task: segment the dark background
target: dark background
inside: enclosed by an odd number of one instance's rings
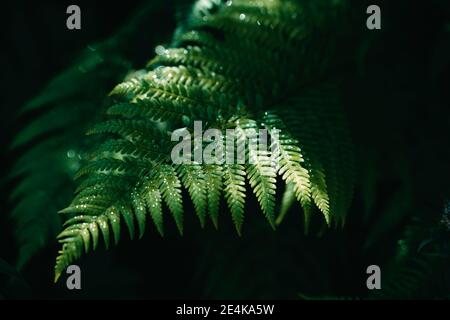
[[[106,252],[102,249],[80,260],[82,272],[82,290],[71,292],[65,288],[65,278],[53,285],[53,266],[58,246],[52,244],[31,260],[22,273],[23,280],[17,280],[10,297],[45,298],[280,298],[295,299],[300,291],[312,294],[327,292],[339,295],[365,294],[365,269],[369,264],[385,264],[402,229],[393,230],[373,252],[362,253],[361,247],[370,221],[377,222],[377,214],[367,223],[362,216],[361,192],[357,185],[355,198],[345,232],[331,232],[319,241],[315,236],[305,237],[301,233],[302,216],[294,211],[276,232],[271,231],[254,204],[250,203],[241,239],[237,236],[226,212],[222,212],[219,232],[209,225],[202,231],[191,208],[186,210],[185,235],[181,239],[169,221],[164,240],[150,229],[141,241],[122,240],[118,246]],[[361,28],[355,32],[364,35],[349,66],[343,73],[346,108],[361,173],[367,162],[376,162],[381,170],[377,184],[376,212],[382,212],[399,182],[388,174],[395,166],[405,167],[417,202],[424,207],[440,210],[448,193],[450,93],[448,82],[450,71],[450,5],[445,1],[428,1],[415,4],[410,1],[378,2],[382,8],[383,30],[370,32],[365,29],[366,14],[361,2],[354,1],[353,10]],[[117,4],[92,1],[76,1],[82,12],[82,29],[76,32],[65,28],[67,1],[49,2],[44,1],[34,2],[12,1],[2,5],[2,48],[0,52],[2,93],[0,125],[1,165],[0,177],[5,177],[21,152],[8,150],[11,140],[30,120],[18,116],[18,111],[25,102],[37,94],[54,75],[61,71],[88,45],[103,39],[115,32],[142,2],[130,1]],[[15,182],[3,181],[0,193],[0,258],[13,266],[16,258],[16,245],[12,235],[13,223],[8,215],[13,205],[8,199]],[[160,16],[161,30],[142,30],[142,48],[134,57],[135,66],[140,66],[153,55],[145,41],[146,33],[163,31],[169,35],[176,25],[174,3],[169,1]]]

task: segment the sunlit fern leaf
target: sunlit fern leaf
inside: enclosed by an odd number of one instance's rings
[[[119,174],[125,172],[125,169],[129,171],[132,163],[127,159],[120,159],[105,158],[101,159],[96,159],[95,161],[91,162],[77,172],[74,179],[78,179],[90,174],[96,174],[100,173],[107,174]]]
[[[108,133],[117,134],[125,139],[133,141],[134,139],[139,138],[142,140],[144,138],[158,140],[158,136],[162,136],[164,132],[161,132],[155,128],[155,124],[147,121],[139,120],[125,120],[117,119],[115,120],[107,121],[96,125],[87,132],[87,134],[91,134]]]
[[[354,162],[351,144],[345,121],[343,117],[335,85],[325,84],[313,89],[306,89],[283,108],[278,111],[294,135],[299,141],[301,146],[308,155],[310,165],[308,167],[311,173],[311,179],[315,181],[314,186],[316,195],[325,210],[328,197],[329,215],[334,217],[336,223],[340,225],[344,223],[346,212],[350,204],[354,179]]]
[[[118,208],[118,209],[126,224],[129,232],[130,238],[133,239],[135,235],[135,227],[134,216],[132,210],[128,205],[119,203]]]
[[[167,206],[172,214],[175,221],[178,229],[181,234],[183,234],[183,208],[181,192],[181,183],[173,167],[169,165],[164,165],[160,167],[160,172],[158,178],[160,181],[160,189],[164,200]]]
[[[157,185],[156,181],[152,181],[147,183],[143,190],[146,203],[148,210],[157,230],[162,237],[164,235],[163,226],[163,221],[162,200],[161,193]],[[144,226],[140,227],[143,228]]]
[[[225,188],[224,189],[224,194],[228,204],[234,224],[239,235],[241,234],[241,230],[243,222],[244,216],[245,197],[246,197],[245,190],[246,192],[245,183],[245,175],[244,166],[240,164],[226,164],[223,168],[223,175]]]
[[[112,115],[121,116],[130,118],[138,116],[145,117],[151,117],[152,119],[157,121],[162,120],[181,120],[182,116],[186,116],[189,114],[183,110],[183,105],[178,102],[174,101],[162,100],[154,99],[151,103],[146,101],[142,98],[138,98],[135,103],[122,103],[114,105],[108,109],[107,114]]]
[[[279,173],[288,184],[292,184],[294,193],[297,199],[303,207],[305,214],[305,220],[309,218],[309,211],[312,204],[313,197],[312,196],[312,185],[310,173],[305,167],[309,166],[307,161],[305,165],[305,160],[301,149],[299,146],[299,141],[290,134],[281,119],[272,113],[266,113],[264,116],[264,124],[268,129],[272,136],[278,136],[278,138],[273,140],[273,148],[278,150],[279,155],[277,161],[279,165]],[[323,211],[328,224],[329,222],[329,218],[328,211]],[[316,202],[319,208],[321,207],[325,209],[320,200],[320,202]]]
[[[136,76],[115,86],[113,90],[108,94],[112,97],[120,101],[121,100],[127,101],[132,99],[141,93],[145,92],[148,88],[148,82],[138,76]]]
[[[186,187],[190,195],[192,201],[194,205],[196,213],[200,221],[201,226],[204,227],[207,207],[207,194],[208,190],[206,188],[204,173],[201,166],[198,164],[188,164],[184,165],[180,165],[178,168],[178,173],[184,186]]]
[[[146,204],[144,200],[140,195],[136,193],[132,193],[131,196],[131,200],[132,206],[134,213],[135,219],[136,217],[139,233],[139,237],[140,239],[143,235],[145,231],[146,221],[146,215],[147,213],[146,208]]]
[[[88,188],[94,188],[98,193],[105,187],[120,190],[129,187],[132,180],[130,176],[124,175],[110,175],[102,173],[93,174],[88,177],[80,182],[75,192],[77,194]]]
[[[218,165],[204,165],[204,177],[206,185],[207,193],[207,198],[208,212],[211,219],[215,227],[218,228],[218,217],[220,206],[220,200],[223,187],[222,175],[223,175],[222,167]]]
[[[262,138],[258,133],[258,126],[255,120],[241,119],[236,129],[237,143],[244,143],[246,155],[245,158],[246,163],[245,167],[249,183],[258,200],[262,210],[272,227],[275,228],[274,220],[275,210],[276,176],[276,169],[272,162],[270,151],[259,149],[259,143],[262,143]],[[269,137],[266,136],[266,142]]]
[[[222,1],[201,1],[195,5],[192,13],[176,34],[172,45],[156,50],[157,56],[148,63],[146,70],[140,70],[133,79],[128,79],[114,88],[110,95],[114,102],[107,112],[111,120],[98,125],[89,132],[103,134],[105,142],[92,153],[87,164],[75,175],[84,187],[77,189],[76,202],[62,212],[89,214],[94,218],[91,222],[75,221],[70,235],[62,233],[63,247],[55,269],[56,277],[78,256],[88,230],[95,244],[101,230],[104,240],[111,238],[112,220],[111,209],[116,208],[124,219],[132,236],[135,232],[134,221],[137,221],[139,236],[143,235],[147,213],[151,215],[158,230],[162,234],[163,202],[174,218],[179,232],[183,232],[183,208],[182,187],[187,190],[202,225],[208,213],[216,227],[221,195],[225,199],[237,232],[241,234],[245,211],[246,194],[249,188],[254,193],[263,213],[271,225],[275,227],[276,189],[276,177],[293,186],[295,196],[302,206],[307,220],[314,204],[322,211],[327,222],[343,219],[343,213],[333,209],[335,198],[349,198],[347,187],[340,179],[328,190],[329,175],[339,175],[344,164],[330,171],[325,157],[335,157],[336,153],[327,151],[331,142],[340,144],[340,129],[317,132],[307,127],[297,135],[295,128],[283,124],[283,115],[267,114],[260,119],[258,115],[275,108],[276,112],[285,110],[286,96],[295,101],[299,85],[321,77],[330,60],[325,57],[318,63],[315,35],[321,24],[327,28],[335,19],[336,3],[320,14],[321,23],[315,22],[317,6],[309,2],[267,0],[252,2],[236,0],[227,4]],[[202,121],[203,129],[216,128],[225,133],[226,129],[234,129],[237,146],[225,147],[239,158],[244,158],[244,162],[226,161],[209,164],[174,164],[169,157],[171,144],[168,133],[181,127],[191,132],[195,121]],[[271,150],[254,150],[249,147],[257,138],[257,131],[268,127],[270,137],[275,138],[275,129],[280,129],[278,144],[280,152],[275,159]],[[320,43],[320,49],[333,46],[334,38]],[[317,117],[328,125],[335,114]],[[318,149],[310,147],[309,139],[315,139],[318,135]],[[100,196],[94,201],[90,196]],[[332,146],[337,152],[341,147]]]

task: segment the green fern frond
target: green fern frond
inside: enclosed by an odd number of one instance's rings
[[[147,208],[154,223],[157,230],[162,237],[164,235],[163,226],[162,198],[160,189],[159,189],[155,180],[151,182],[147,183],[143,190]],[[145,224],[145,220],[144,218],[140,225],[140,237],[142,237]]]
[[[238,143],[242,141],[249,141],[245,147],[246,155],[246,163],[245,167],[249,183],[257,198],[263,212],[272,227],[275,228],[274,219],[275,221],[275,204],[276,182],[276,169],[272,161],[270,152],[262,149],[251,147],[251,143],[258,148],[261,138],[258,134],[258,124],[254,121],[245,120],[239,122],[236,133]]]
[[[309,171],[301,164],[305,161],[303,157],[301,148],[298,146],[299,142],[289,134],[281,119],[272,114],[268,113],[264,117],[264,123],[272,135],[277,134],[273,131],[280,131],[278,141],[273,142],[279,150],[279,159],[276,160],[279,164],[279,173],[286,182],[292,184],[295,196],[305,210],[305,212],[308,211],[312,204],[311,194],[312,190]],[[324,212],[326,219],[327,217],[328,212]],[[329,223],[328,218],[327,221]]]
[[[206,192],[207,198],[208,212],[211,219],[215,227],[218,228],[218,218],[220,206],[220,200],[223,188],[223,170],[221,166],[217,165],[204,165],[204,178],[206,186],[207,194]]]
[[[88,133],[102,134],[106,141],[92,152],[88,162],[75,174],[80,184],[72,204],[61,212],[71,216],[59,238],[63,246],[56,263],[56,279],[66,267],[91,247],[96,248],[101,234],[106,246],[119,240],[121,219],[125,222],[132,238],[137,231],[142,238],[149,213],[159,233],[163,234],[163,202],[170,211],[181,235],[183,231],[183,206],[182,188],[187,189],[202,227],[208,214],[217,228],[221,196],[225,199],[237,231],[240,236],[245,214],[246,193],[250,188],[270,225],[275,228],[277,201],[276,193],[277,177],[284,181],[302,206],[307,224],[314,205],[322,212],[328,225],[333,221],[342,223],[351,197],[351,158],[345,134],[330,124],[341,117],[333,94],[323,88],[299,90],[297,83],[305,84],[322,76],[329,62],[326,57],[317,64],[315,5],[288,0],[263,1],[253,2],[235,0],[227,4],[220,2],[209,3],[218,10],[211,10],[200,2],[195,5],[186,25],[178,31],[171,47],[157,49],[157,56],[148,63],[147,68],[114,88],[110,94],[113,104],[107,111],[110,119],[93,127]],[[227,151],[244,159],[244,163],[224,161],[213,164],[174,164],[169,157],[171,144],[168,133],[181,127],[192,132],[194,122],[202,120],[204,129],[215,128],[224,133],[229,129],[234,129],[237,145],[220,145]],[[278,152],[252,148],[263,143],[259,129],[268,129],[268,139]],[[334,13],[316,18],[333,21]],[[291,116],[288,109],[296,110]],[[282,212],[287,210],[285,201]]]
[[[329,216],[333,216],[338,224],[344,224],[346,212],[351,202],[354,179],[354,161],[350,138],[346,128],[346,124],[340,111],[340,104],[337,95],[337,89],[335,85],[325,84],[312,89],[304,89],[296,98],[291,101],[279,111],[280,116],[286,121],[286,125],[291,129],[294,136],[300,141],[300,145],[308,155],[309,160],[308,168],[311,172],[311,178],[314,182],[315,196],[325,209],[328,201]]]
[[[190,195],[192,201],[194,205],[196,213],[200,221],[201,226],[204,227],[207,207],[207,193],[208,191],[206,187],[204,173],[201,166],[197,164],[191,164],[187,165],[180,165],[178,168],[178,173],[184,186],[186,187]]]
[[[231,214],[234,223],[237,231],[240,236],[243,222],[244,216],[244,210],[246,194],[245,193],[246,190],[245,185],[245,169],[243,165],[237,164],[233,164],[229,165],[224,165],[223,171],[225,188],[224,187],[224,192]]]
[[[160,169],[160,173],[158,178],[160,181],[160,187],[162,194],[164,200],[173,216],[180,234],[183,234],[183,208],[181,192],[181,183],[173,167],[169,165],[163,165]]]

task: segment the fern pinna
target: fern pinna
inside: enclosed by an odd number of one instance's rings
[[[339,12],[346,4],[342,1],[262,1],[234,0],[230,1],[198,1],[190,14],[176,33],[170,47],[157,46],[157,56],[149,62],[146,69],[136,73],[135,77],[116,86],[110,95],[114,102],[107,112],[109,119],[93,127],[87,134],[103,134],[106,140],[90,157],[89,161],[75,176],[80,182],[72,203],[60,212],[68,217],[58,238],[62,245],[55,267],[56,277],[85,251],[96,248],[102,237],[106,247],[120,240],[122,220],[131,237],[142,237],[149,215],[159,233],[163,235],[164,205],[173,216],[180,233],[183,233],[183,206],[182,187],[188,191],[201,225],[209,218],[217,228],[221,198],[225,200],[239,234],[243,223],[248,188],[253,191],[268,222],[275,228],[277,203],[276,192],[277,176],[287,184],[280,212],[285,212],[294,199],[298,200],[308,220],[314,206],[321,210],[327,225],[342,225],[352,192],[352,159],[349,141],[340,111],[336,88],[332,83],[323,84],[337,40],[332,33]],[[171,132],[180,128],[192,130],[194,121],[202,121],[204,128],[234,129],[238,140],[247,141],[262,127],[270,133],[278,132],[280,138],[272,141],[279,150],[275,165],[270,161],[270,153],[253,152],[246,147],[245,159],[255,158],[259,161],[230,164],[174,164],[171,160]]]

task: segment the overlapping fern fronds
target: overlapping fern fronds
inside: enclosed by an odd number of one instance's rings
[[[55,268],[56,280],[66,267],[85,252],[97,247],[101,237],[106,245],[119,242],[123,220],[131,237],[143,235],[148,214],[159,232],[163,234],[164,207],[168,208],[179,230],[183,234],[183,205],[182,187],[188,191],[202,226],[209,217],[217,227],[221,197],[225,199],[238,233],[243,224],[247,191],[253,191],[268,222],[275,228],[277,201],[277,176],[288,186],[285,204],[296,198],[308,218],[315,206],[319,209],[328,225],[342,225],[352,192],[352,158],[335,88],[331,85],[307,86],[326,75],[336,38],[331,31],[344,4],[340,1],[234,1],[198,1],[186,22],[176,33],[171,47],[158,47],[156,56],[139,76],[118,85],[110,94],[115,103],[107,111],[110,119],[93,127],[88,133],[105,135],[105,143],[91,154],[90,161],[75,176],[81,181],[74,200],[62,213],[68,216],[64,230],[58,237],[62,245]],[[172,145],[171,132],[182,127],[192,131],[194,121],[202,121],[205,128],[234,129],[236,141],[244,141],[245,150],[233,150],[245,157],[245,163],[193,164],[174,164],[170,157]],[[272,153],[252,150],[247,142],[257,138],[257,129],[267,129],[272,138],[278,133],[279,139],[270,139],[278,151],[275,161]]]
[[[15,240],[19,249],[16,264],[20,270],[40,250],[54,239],[61,230],[62,221],[56,212],[70,200],[75,186],[72,178],[85,160],[86,151],[91,148],[92,141],[85,141],[83,137],[86,130],[100,119],[105,110],[105,98],[113,85],[122,80],[131,68],[130,51],[140,39],[136,30],[157,24],[148,17],[160,16],[166,3],[155,1],[141,6],[135,15],[116,33],[108,39],[88,46],[72,64],[58,75],[35,97],[22,108],[20,116],[31,120],[17,135],[11,147],[20,153],[20,157],[12,169],[9,178],[19,180],[11,195],[11,200],[15,206],[11,215],[15,226]],[[161,41],[164,31],[147,37],[147,42],[151,44]]]

